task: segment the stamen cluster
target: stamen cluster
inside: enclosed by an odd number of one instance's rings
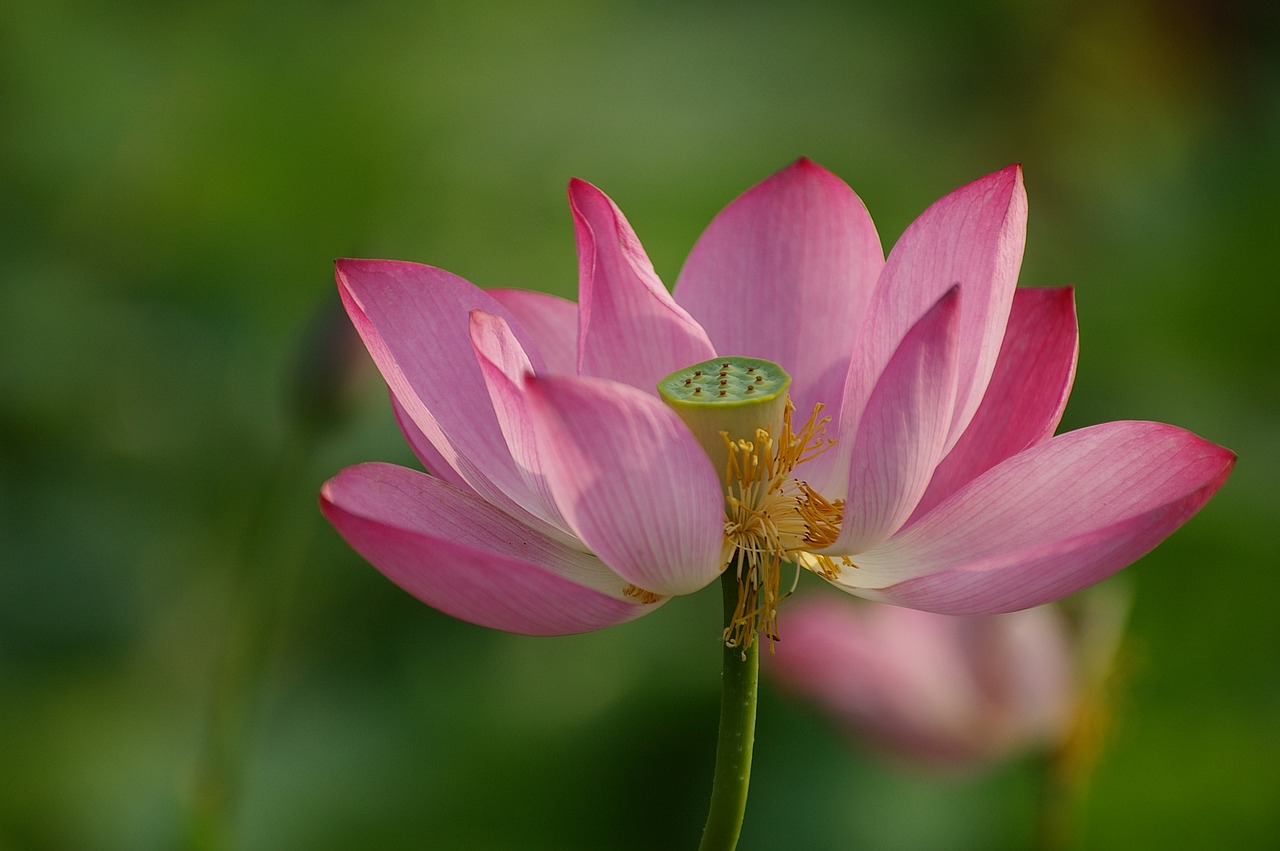
[[[838,568],[828,557],[812,555],[808,551],[827,547],[837,539],[842,518],[843,500],[830,501],[792,474],[795,468],[827,450],[834,442],[824,435],[831,417],[820,417],[822,406],[818,404],[798,433],[792,426],[793,405],[787,399],[780,434],[775,438],[768,428],[757,428],[752,439],[722,436],[728,450],[725,471],[726,516],[725,531],[725,564],[734,568],[739,586],[738,603],[723,638],[728,646],[747,650],[760,632],[777,641],[777,607],[784,595],[780,591],[780,576],[783,563],[798,563],[803,553],[807,567],[816,560],[823,575],[838,573]]]

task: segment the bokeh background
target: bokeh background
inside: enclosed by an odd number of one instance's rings
[[[1064,428],[1129,417],[1175,422],[1239,452],[1237,472],[1198,518],[1126,574],[1135,593],[1124,675],[1107,742],[1076,824],[1079,848],[1272,848],[1280,837],[1280,646],[1275,539],[1280,473],[1280,287],[1280,46],[1275,5],[1265,0],[1032,0],[748,3],[557,0],[547,3],[45,1],[0,4],[0,849],[469,849],[693,847],[706,810],[718,699],[718,596],[715,587],[614,631],[561,639],[517,638],[462,624],[419,605],[352,553],[318,515],[316,488],[343,465],[373,458],[411,464],[375,374],[332,321],[334,257],[377,256],[432,262],[480,284],[575,294],[576,263],[564,185],[574,174],[600,185],[623,207],[668,283],[709,218],[740,191],[803,154],[844,176],[872,210],[886,248],[920,210],[952,188],[1016,160],[1024,163],[1031,211],[1023,284],[1076,284],[1083,353]],[[1036,793],[1030,760],[961,778],[928,776],[880,761],[834,734],[808,709],[766,689],[743,849],[1022,848],[1032,840]]]

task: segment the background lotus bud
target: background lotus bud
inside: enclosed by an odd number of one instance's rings
[[[813,703],[845,732],[898,759],[934,767],[973,768],[1032,750],[1060,750],[1072,739],[1082,707],[1098,708],[1097,692],[1112,664],[1127,604],[1103,592],[1078,601],[1072,616],[1053,604],[1008,614],[976,617],[954,617],[883,605],[848,605],[848,601],[811,598],[787,608],[784,638],[766,661],[773,680],[798,697]]]

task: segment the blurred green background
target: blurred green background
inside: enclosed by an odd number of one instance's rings
[[[600,185],[622,206],[669,284],[703,226],[732,196],[803,154],[846,178],[869,206],[887,248],[915,215],[946,191],[1013,161],[1024,162],[1031,214],[1023,284],[1076,284],[1083,353],[1064,428],[1126,417],[1175,422],[1239,452],[1238,471],[1198,518],[1127,573],[1137,591],[1124,696],[1077,827],[1079,848],[1272,848],[1280,837],[1280,618],[1276,614],[1280,258],[1280,27],[1267,0],[832,3],[624,2],[478,3],[310,2],[187,4],[49,0],[0,6],[0,849],[693,848],[706,810],[718,703],[717,590],[677,601],[638,623],[583,637],[529,640],[461,624],[418,604],[351,553],[316,511],[317,486],[344,465],[374,458],[413,464],[364,355],[330,363],[302,342],[333,303],[335,256],[385,256],[439,264],[479,284],[575,293],[576,263],[564,185],[573,174]],[[766,690],[743,849],[1024,848],[1031,838],[1035,796],[1029,766],[1015,764],[960,781],[917,776],[847,745],[804,709]],[[324,422],[300,416],[291,378],[298,363],[354,392]]]

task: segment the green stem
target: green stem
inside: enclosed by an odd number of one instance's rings
[[[754,641],[747,650],[725,646],[723,650],[722,696],[715,773],[709,811],[699,851],[732,851],[737,845],[745,812],[753,750],[758,676],[758,641]],[[733,570],[726,570],[722,576],[726,628],[730,625],[739,594],[737,578]]]

